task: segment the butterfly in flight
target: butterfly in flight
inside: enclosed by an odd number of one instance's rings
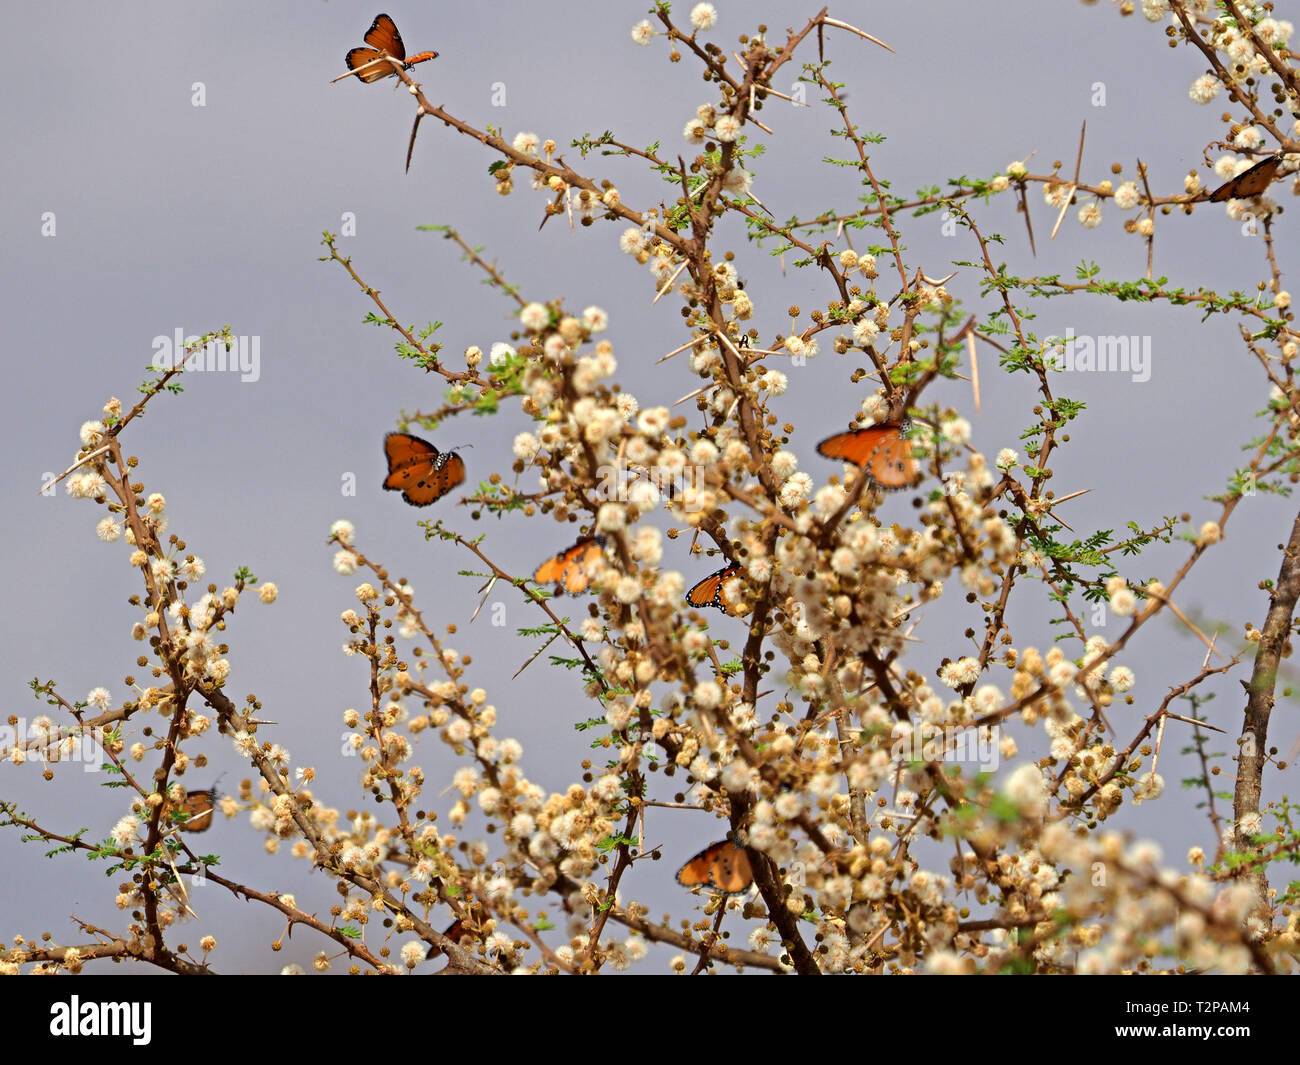
[[[541,584],[555,583],[555,594],[579,595],[587,589],[600,564],[606,539],[601,535],[579,539],[575,544],[541,564],[534,574],[534,580]]]
[[[384,448],[388,466],[388,473],[383,485],[384,490],[401,491],[403,500],[413,506],[421,507],[431,505],[465,480],[466,472],[463,461],[455,451],[441,452],[433,445],[421,438],[406,433],[392,432],[385,437]]]
[[[1248,199],[1262,194],[1271,183],[1282,160],[1282,156],[1279,154],[1270,156],[1239,174],[1211,193],[1208,198],[1210,202],[1222,202],[1232,199]]]
[[[677,879],[680,884],[689,888],[701,886],[725,895],[744,894],[753,884],[753,874],[751,864],[744,848],[730,839],[726,839],[711,844],[688,861],[677,873]]]
[[[184,831],[193,833],[206,831],[212,825],[217,793],[216,786],[206,790],[189,790],[184,800],[172,806],[169,812],[174,823]]]
[[[713,607],[733,616],[739,616],[745,612],[745,604],[733,595],[728,595],[724,590],[733,579],[739,577],[741,566],[736,563],[730,563],[697,583],[685,594],[684,601],[690,606],[699,608]]]
[[[402,62],[404,69],[409,70],[418,63],[437,58],[439,53],[432,51],[422,52],[407,59],[403,40],[392,19],[388,14],[378,14],[363,39],[368,47],[355,47],[346,54],[345,61],[351,73],[361,80],[368,83],[397,75],[393,66],[382,58],[384,52]]]
[[[886,491],[901,489],[915,484],[920,478],[920,468],[914,457],[912,443],[908,437],[912,424],[905,419],[900,422],[888,422],[838,433],[820,442],[817,447],[818,452],[826,457],[854,463],[864,470],[874,485]]]

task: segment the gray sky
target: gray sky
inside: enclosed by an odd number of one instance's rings
[[[353,211],[358,233],[340,245],[403,322],[443,321],[444,360],[509,337],[511,305],[422,224],[452,224],[531,299],[606,308],[622,383],[650,407],[698,387],[683,360],[654,361],[686,340],[676,300],[651,305],[650,277],[616,246],[623,224],[538,226],[546,198],[522,181],[509,199],[496,194],[482,145],[425,121],[409,175],[402,171],[414,105],[391,84],[330,83],[378,10],[375,3],[330,2],[65,4],[0,8],[7,39],[26,42],[0,68],[6,153],[0,161],[8,389],[0,432],[21,544],[0,671],[4,716],[39,714],[26,682],[53,678],[71,700],[102,684],[120,704],[141,647],[129,638],[139,583],[122,544],[102,545],[93,534],[102,508],[36,492],[45,471],[62,472],[77,451],[77,428],[114,395],[132,404],[156,336],[218,328],[260,339],[260,379],[186,374],[184,396],[158,399],[125,439],[147,489],[165,493],[172,526],[222,586],[240,564],[281,588],[273,607],[247,597],[229,624],[232,699],[255,692],[297,764],[317,767],[323,802],[357,809],[359,763],[341,758],[342,712],[367,700],[365,663],[339,653],[356,579],[334,575],[326,535],[335,518],[354,520],[362,549],[408,580],[439,627],[455,621],[508,734],[523,741],[529,775],[554,790],[571,783],[588,742],[570,727],[595,711],[582,703],[577,678],[535,665],[515,684],[504,682],[536,649],[513,632],[541,616],[506,594],[508,629],[469,624],[479,581],[457,575],[471,560],[424,538],[416,521],[435,515],[463,532],[484,532],[493,559],[522,573],[575,537],[547,520],[481,520],[447,504],[417,512],[382,490],[382,439],[402,412],[439,406],[441,385],[393,355],[393,334],[362,324],[371,304],[337,265],[318,263],[320,233]],[[1204,62],[1191,49],[1168,49],[1160,26],[1077,3],[939,1],[928,5],[841,3],[831,13],[890,42],[897,55],[841,34],[828,49],[860,127],[886,134],[871,163],[898,190],[996,172],[1033,151],[1032,173],[1074,158],[1082,121],[1089,123],[1083,176],[1095,182],[1143,158],[1157,194],[1174,194],[1208,142],[1223,135],[1224,98],[1200,109],[1186,97]],[[1142,334],[1152,337],[1152,379],[1076,375],[1057,390],[1089,404],[1054,463],[1057,493],[1094,489],[1061,512],[1080,533],[1189,512],[1195,527],[1218,511],[1202,497],[1221,492],[1266,401],[1266,386],[1229,321],[1200,322],[1198,313],[1085,298],[1036,303],[1038,333]],[[564,13],[507,0],[490,5],[389,5],[410,52],[436,48],[442,57],[415,69],[430,99],[477,127],[535,131],[564,145],[589,131],[688,155],[681,127],[712,96],[691,59],[670,66],[662,39],[642,50],[628,36],[644,4],[601,3]],[[1236,638],[1245,619],[1259,623],[1293,507],[1266,495],[1240,506],[1225,539],[1181,589],[1179,606]],[[111,884],[72,855],[46,861],[13,830],[0,832],[0,931],[78,941],[69,914],[115,928]],[[779,219],[854,205],[854,173],[820,165],[823,155],[846,155],[827,109],[767,106],[768,154],[755,162],[755,192]],[[1009,194],[974,206],[985,233],[1000,232],[1011,272],[1072,274],[1080,260],[1095,260],[1112,279],[1141,278],[1147,250],[1111,205],[1099,230],[1084,231],[1070,214],[1052,243],[1053,212],[1031,194],[1038,257],[1034,259]],[[1262,249],[1216,206],[1160,219],[1154,271],[1178,286],[1254,290]],[[779,413],[798,427],[792,445],[819,484],[839,468],[814,454],[818,439],[851,419],[865,393],[824,343],[822,356],[791,376]],[[49,785],[34,765],[0,768],[0,790],[52,828],[102,838],[125,809],[123,794],[67,768]],[[202,930],[219,934],[221,971],[274,971],[323,945],[304,934],[277,956],[265,949],[282,921],[208,890],[201,898]],[[789,330],[788,305],[823,306],[831,294],[814,271],[787,272],[727,221],[715,250],[735,249],[765,339]],[[306,909],[328,910],[334,886],[285,854],[270,857],[243,820],[217,823],[203,844],[222,853],[224,874],[257,886],[296,891]],[[1123,743],[1169,688],[1194,674],[1204,651],[1179,625],[1152,624],[1122,660],[1137,671],[1136,705],[1113,713]],[[1000,374],[988,348],[980,352],[984,407],[976,416],[967,385],[945,382],[925,398],[962,408],[990,460],[1032,421],[1032,382]],[[646,842],[664,847],[623,889],[656,912],[688,912],[672,871],[725,829],[699,813],[652,821]],[[1158,839],[1176,867],[1191,843],[1213,848],[1207,822],[1175,783],[1194,768],[1177,757],[1185,735],[1165,741],[1166,800],[1127,809],[1113,824]],[[494,419],[461,418],[435,436],[438,443],[465,444],[471,482],[510,465],[510,441],[527,423],[513,401]],[[926,615],[912,667],[932,676],[940,658],[968,653],[960,633],[979,619],[957,594]],[[979,251],[932,216],[902,221],[911,265],[939,277]],[[728,48],[763,20],[773,40],[819,7],[721,1],[714,40]],[[596,180],[608,176],[637,210],[673,194],[632,162],[565,156]],[[425,734],[418,750],[433,802],[457,764],[447,747]],[[1015,642],[1050,647],[1046,607],[1027,584]],[[201,787],[224,769],[223,791],[248,774],[226,740],[212,735],[209,771],[186,778]],[[1210,718],[1238,734],[1242,670],[1216,686]],[[1155,548],[1121,570],[1132,579],[1170,576],[1188,548]],[[975,270],[967,267],[947,287],[983,314]],[[1279,704],[1274,740],[1285,752],[1297,735],[1288,704]],[[664,565],[703,577],[681,540],[669,545]],[[910,520],[908,492],[883,507],[885,521]],[[55,212],[57,236],[41,236],[43,213]],[[721,618],[713,629],[736,637],[741,624]],[[203,82],[206,106],[191,105],[193,83]],[[359,485],[354,499],[339,492],[349,472]],[[1024,757],[1042,748],[1020,728]],[[750,928],[732,917],[734,943]]]

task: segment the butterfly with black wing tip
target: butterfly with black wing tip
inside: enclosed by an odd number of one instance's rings
[[[404,69],[409,71],[415,64],[437,58],[439,53],[432,51],[421,52],[407,59],[403,41],[391,17],[382,13],[377,15],[363,38],[368,47],[355,47],[346,54],[345,61],[350,73],[366,83],[397,76],[393,66],[382,57],[386,54],[400,61]],[[342,75],[335,82],[350,75]]]
[[[732,580],[739,577],[742,567],[737,563],[730,563],[700,581],[689,590],[684,597],[686,604],[696,608],[713,607],[733,616],[741,616],[745,611],[744,604],[732,594],[728,595],[727,586]]]
[[[579,595],[587,589],[599,566],[607,539],[602,534],[580,539],[570,547],[541,564],[534,574],[534,580],[541,584],[556,584],[555,594]]]
[[[1211,193],[1208,198],[1210,202],[1222,202],[1232,199],[1248,199],[1262,194],[1270,186],[1283,157],[1278,154],[1268,157],[1240,173]]]
[[[908,438],[912,427],[908,418],[897,422],[887,422],[838,433],[820,442],[817,446],[818,452],[826,457],[854,463],[864,470],[873,485],[885,491],[892,491],[912,486],[921,478],[921,468],[914,458],[912,441]]]
[[[753,871],[745,848],[728,838],[711,844],[688,861],[677,873],[677,880],[684,888],[703,887],[724,895],[744,894],[753,885]]]
[[[456,451],[440,452],[433,444],[408,433],[394,432],[386,435],[384,445],[389,470],[383,485],[384,490],[400,491],[404,501],[413,506],[420,507],[431,505],[467,479],[464,463]]]

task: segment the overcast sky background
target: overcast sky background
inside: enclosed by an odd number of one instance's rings
[[[43,474],[64,471],[76,453],[78,427],[114,395],[131,405],[158,336],[220,328],[260,340],[260,379],[186,374],[182,397],[160,397],[125,437],[147,491],[163,491],[174,531],[223,587],[242,564],[281,589],[273,607],[247,596],[229,623],[232,699],[256,693],[273,725],[259,733],[318,771],[322,802],[359,809],[359,763],[340,756],[343,710],[367,705],[366,662],[339,653],[358,578],[334,575],[326,535],[337,517],[354,521],[362,550],[411,582],[429,621],[462,627],[452,645],[476,658],[467,681],[488,688],[506,734],[524,742],[526,772],[552,790],[568,786],[589,743],[571,725],[592,715],[575,677],[535,664],[515,684],[506,681],[537,647],[513,633],[542,615],[504,590],[508,628],[469,623],[480,581],[456,575],[471,560],[424,538],[417,521],[437,516],[464,533],[487,533],[486,549],[501,566],[523,574],[576,535],[546,519],[476,522],[449,501],[419,512],[383,490],[382,438],[402,412],[439,406],[442,383],[393,355],[394,334],[362,323],[372,305],[337,264],[319,263],[321,233],[354,212],[358,231],[340,246],[403,323],[441,320],[445,362],[459,368],[464,347],[509,338],[512,305],[423,224],[452,224],[531,299],[606,308],[622,383],[646,406],[670,403],[698,386],[683,358],[654,362],[687,339],[675,298],[652,306],[649,273],[617,250],[622,223],[571,229],[562,217],[537,230],[546,198],[521,177],[513,197],[499,197],[487,170],[494,157],[474,140],[424,121],[409,174],[402,172],[414,103],[391,82],[329,84],[376,14],[378,0],[292,3],[57,3],[0,9],[12,50],[0,73],[5,154],[0,160],[7,385],[0,434],[19,537],[0,670],[3,716],[43,713],[26,682],[54,678],[69,700],[103,684],[120,705],[142,646],[129,638],[140,584],[123,543],[101,544],[93,528],[106,511],[85,501],[37,495]],[[1032,153],[1034,173],[1061,159],[1071,173],[1082,121],[1089,124],[1083,178],[1094,183],[1143,158],[1156,194],[1174,195],[1210,140],[1223,136],[1224,97],[1198,108],[1186,92],[1205,64],[1191,48],[1168,49],[1161,25],[1073,2],[873,4],[847,0],[830,12],[890,42],[896,56],[846,34],[829,35],[827,49],[860,127],[887,135],[871,164],[901,192],[965,174],[988,177]],[[1229,320],[1201,324],[1199,312],[1083,298],[1037,303],[1036,332],[1150,335],[1153,363],[1148,383],[1109,373],[1063,380],[1056,392],[1089,404],[1052,463],[1057,494],[1093,489],[1061,512],[1080,534],[1185,512],[1200,526],[1256,430],[1268,388]],[[569,141],[609,129],[626,142],[690,156],[680,131],[699,105],[716,99],[690,56],[671,66],[664,39],[639,49],[628,34],[646,6],[621,2],[555,10],[506,0],[490,5],[388,5],[411,53],[436,48],[442,57],[414,70],[430,99],[473,125]],[[13,829],[0,832],[0,932],[81,942],[69,914],[112,929],[123,924],[99,867],[67,855],[47,861]],[[1274,578],[1294,506],[1269,495],[1239,506],[1226,536],[1178,593],[1179,607],[1233,640],[1266,609],[1258,581]],[[855,207],[856,175],[818,161],[847,154],[827,108],[794,109],[771,102],[761,116],[776,132],[755,169],[755,192],[779,219]],[[1062,273],[1088,258],[1117,280],[1143,276],[1147,250],[1111,205],[1099,230],[1083,231],[1071,212],[1051,243],[1055,215],[1033,186],[1034,259],[1009,193],[972,209],[1013,273]],[[1159,219],[1154,271],[1178,286],[1252,290],[1263,273],[1263,247],[1213,205]],[[48,785],[32,763],[0,767],[0,798],[15,799],[49,828],[103,838],[126,809],[125,794],[67,766]],[[272,956],[282,919],[211,888],[196,898],[201,924],[179,938],[219,935],[218,970],[264,972],[309,960],[325,943],[302,932]],[[815,455],[815,442],[850,421],[866,393],[824,340],[820,358],[795,371],[777,412],[797,427],[792,446],[819,484],[840,468]],[[286,853],[270,856],[243,819],[218,822],[202,841],[234,880],[296,894],[305,909],[327,913],[335,885]],[[1169,688],[1195,674],[1204,649],[1172,620],[1160,620],[1119,659],[1137,671],[1136,705],[1111,714],[1125,744]],[[787,272],[728,222],[714,248],[736,250],[764,339],[789,330],[787,306],[822,307],[832,294],[817,271]],[[1000,374],[990,349],[981,350],[982,413],[962,382],[941,383],[925,399],[960,407],[990,460],[1032,421],[1032,381]],[[1157,839],[1178,868],[1190,844],[1213,848],[1208,821],[1176,783],[1196,768],[1177,754],[1188,736],[1172,725],[1159,766],[1170,786],[1164,801],[1129,807],[1110,824]],[[672,880],[677,866],[725,829],[700,813],[651,817],[646,841],[664,854],[624,882],[623,895],[682,917],[694,904]],[[510,442],[528,423],[513,400],[493,419],[463,417],[434,436],[439,445],[468,443],[470,483],[511,466]],[[960,632],[980,619],[958,592],[926,612],[909,665],[932,677],[941,657],[968,653]],[[933,216],[901,220],[910,266],[941,277],[979,249]],[[819,5],[723,3],[711,39],[729,50],[762,20],[775,42]],[[572,166],[615,183],[634,210],[657,204],[668,191],[635,163],[564,153]],[[186,783],[232,791],[249,770],[214,729],[204,745],[212,766]],[[430,776],[425,799],[445,813],[454,755],[426,732],[415,757]],[[1049,610],[1023,581],[1015,644],[1050,647]],[[1238,735],[1245,667],[1216,685],[1210,718]],[[1130,579],[1168,578],[1188,553],[1180,544],[1123,564]],[[696,578],[719,563],[687,559],[687,538],[668,543],[664,565]],[[1280,701],[1272,737],[1284,753],[1296,738],[1293,704]],[[947,287],[984,315],[976,271],[967,267]],[[885,521],[911,521],[911,493],[896,494],[881,509]],[[1289,213],[1275,228],[1284,269],[1294,244]],[[1024,759],[1042,753],[1042,734],[1018,729]],[[720,617],[713,631],[736,638],[742,623]],[[750,926],[731,916],[732,941],[743,945]],[[1274,797],[1289,784],[1270,768],[1265,785]],[[42,236],[42,213],[55,212],[57,236]],[[191,105],[194,82],[204,83],[206,106]],[[356,497],[341,495],[345,475],[356,475]]]

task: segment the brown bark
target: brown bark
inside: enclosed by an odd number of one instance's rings
[[[1262,775],[1267,759],[1268,726],[1275,699],[1275,690],[1279,661],[1289,650],[1289,635],[1297,600],[1300,596],[1300,513],[1294,521],[1290,538],[1284,549],[1277,581],[1270,598],[1270,605],[1261,633],[1253,671],[1248,687],[1238,762],[1238,769],[1234,800],[1236,822],[1234,841],[1237,851],[1248,853],[1256,849],[1240,826],[1244,818],[1259,814],[1262,789]],[[1252,864],[1251,878],[1259,889],[1261,904],[1268,898],[1265,866]]]

